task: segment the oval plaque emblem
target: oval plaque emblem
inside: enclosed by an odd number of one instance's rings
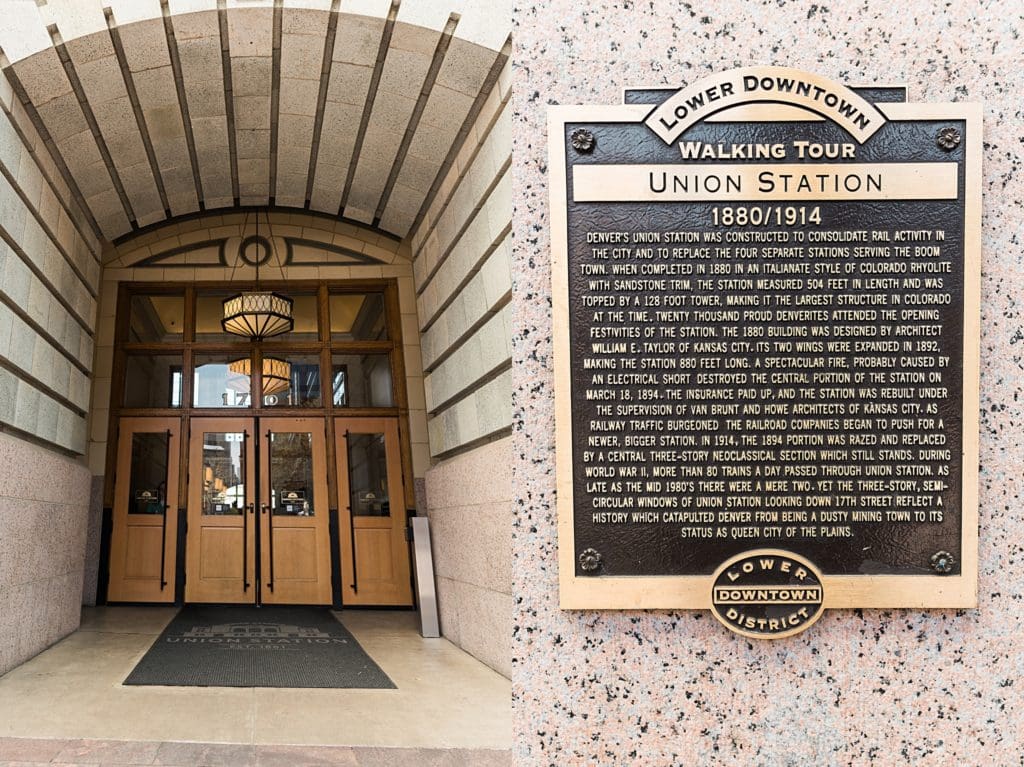
[[[712,590],[712,611],[716,618],[732,631],[747,637],[773,639],[788,637],[804,630],[819,619],[823,611],[823,589],[820,573],[808,560],[791,552],[773,549],[761,549],[742,553],[726,561],[714,574]]]

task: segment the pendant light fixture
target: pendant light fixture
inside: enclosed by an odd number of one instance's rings
[[[271,253],[276,253],[271,232],[269,240],[259,237],[259,214],[256,213],[256,234],[243,239],[239,249],[239,260],[256,267],[256,282],[254,290],[241,292],[224,300],[222,326],[226,332],[258,341],[291,331],[294,326],[292,299],[279,293],[260,289],[259,278],[259,265],[270,259]],[[291,366],[289,362],[275,357],[263,357],[261,364],[262,396],[270,396],[286,391],[290,388]],[[231,372],[252,379],[252,358],[247,356],[231,362],[228,367]],[[256,257],[251,259],[247,256],[250,245],[255,249]],[[283,266],[279,263],[284,278]],[[268,231],[270,226],[268,213]]]
[[[291,331],[294,326],[292,299],[280,293],[260,289],[259,274],[260,264],[270,259],[272,253],[276,253],[271,235],[270,241],[259,236],[259,214],[256,213],[256,235],[243,239],[239,251],[239,260],[256,267],[256,282],[254,290],[242,291],[224,300],[223,309],[222,327],[225,332],[258,341]],[[250,246],[256,251],[256,257],[250,260],[247,256]],[[284,278],[283,267],[279,264]]]

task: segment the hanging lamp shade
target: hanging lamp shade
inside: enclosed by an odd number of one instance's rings
[[[262,387],[264,396],[275,394],[288,390],[290,386],[291,365],[286,361],[278,358],[264,357],[261,364]],[[248,356],[229,363],[228,367],[231,372],[251,378],[252,372],[252,360]]]
[[[255,340],[260,340],[291,331],[294,325],[293,312],[293,299],[273,291],[243,291],[224,300],[222,326],[225,332]]]

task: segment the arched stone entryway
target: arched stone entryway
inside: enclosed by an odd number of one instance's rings
[[[417,507],[434,518],[442,630],[453,640],[507,674],[511,608],[507,531],[511,493],[507,474],[483,486],[465,476],[478,463],[507,465],[510,398],[507,311],[511,282],[508,266],[510,216],[508,74],[510,11],[503,3],[294,0],[243,3],[209,0],[98,1],[94,3],[17,2],[0,29],[5,78],[0,78],[0,235],[4,268],[0,285],[0,418],[8,452],[5,486],[25,485],[24,495],[40,507],[0,518],[0,554],[25,551],[17,530],[41,522],[46,504],[62,510],[54,537],[31,544],[43,570],[0,572],[0,612],[21,625],[18,642],[0,652],[0,669],[8,668],[69,631],[75,625],[83,556],[89,573],[98,559],[98,524],[107,459],[115,292],[120,282],[252,278],[245,265],[231,273],[193,253],[196,264],[175,265],[167,252],[187,253],[197,241],[244,235],[244,211],[263,211],[282,238],[290,237],[323,255],[285,265],[286,279],[375,277],[395,280],[400,300],[409,396],[407,458],[417,482]],[[63,481],[45,489],[30,480],[32,462],[59,463]],[[28,613],[41,600],[53,606],[43,615]],[[92,475],[91,512],[84,509]]]

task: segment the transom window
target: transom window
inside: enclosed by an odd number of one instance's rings
[[[122,283],[116,347],[118,360],[113,407],[122,410],[274,411],[300,410],[393,412],[397,409],[395,383],[401,371],[401,331],[398,322],[394,281],[347,283],[316,283],[260,284],[264,288],[282,291],[294,300],[294,330],[258,343],[223,331],[220,323],[224,298],[250,286],[242,283],[177,286]]]

